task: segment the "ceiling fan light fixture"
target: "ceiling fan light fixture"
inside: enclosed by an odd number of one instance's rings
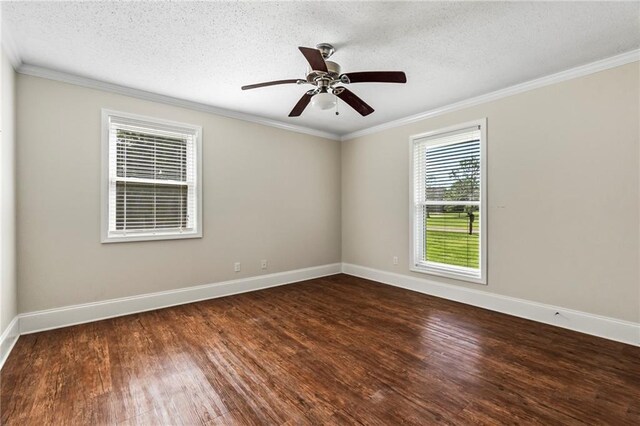
[[[344,86],[336,86],[336,84],[349,85],[353,83],[406,83],[406,74],[401,71],[365,71],[342,74],[340,65],[335,62],[326,60],[335,52],[335,48],[327,43],[322,43],[313,48],[298,46],[299,50],[308,62],[307,74],[305,79],[297,79],[277,80],[242,86],[241,90],[247,90],[270,86],[295,83],[299,85],[306,84],[316,87],[305,92],[288,115],[290,117],[299,117],[310,104],[320,110],[329,110],[337,107],[337,98],[339,98],[364,117],[374,112],[374,109],[355,94]],[[336,109],[336,115],[340,114]]]
[[[334,108],[336,105],[336,97],[332,94],[325,92],[323,93],[319,93],[313,96],[311,100],[312,106],[321,110],[328,110]]]

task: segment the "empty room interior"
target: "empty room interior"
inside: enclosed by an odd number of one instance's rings
[[[640,425],[640,2],[442,2],[116,1],[71,2],[3,1],[0,5],[1,38],[0,101],[0,425],[587,425]]]

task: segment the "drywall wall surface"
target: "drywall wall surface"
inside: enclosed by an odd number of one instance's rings
[[[342,146],[342,244],[343,262],[442,282],[640,323],[639,225],[639,160],[640,82],[639,63],[622,66],[377,133],[345,141]],[[409,272],[409,136],[485,117],[487,121],[488,286]],[[399,265],[392,264],[393,256],[399,256]]]
[[[24,75],[18,75],[18,243],[19,311],[26,312],[179,288],[340,262],[340,142],[101,91]],[[203,239],[193,239],[100,244],[101,163],[101,112],[103,108],[198,125],[203,127]],[[268,269],[261,270],[261,259],[268,259]],[[241,272],[234,272],[234,262],[241,262]]]
[[[2,51],[0,69],[1,78],[0,101],[1,106],[0,121],[0,134],[1,138],[0,155],[0,334],[6,329],[17,313],[16,246],[16,188],[15,151],[16,147],[15,130],[15,72],[4,51]]]

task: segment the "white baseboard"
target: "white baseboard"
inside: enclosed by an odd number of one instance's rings
[[[120,316],[221,297],[278,286],[340,273],[342,268],[340,263],[325,265],[234,280],[174,290],[108,300],[21,314],[19,316],[19,324],[20,334],[26,334],[95,321]]]
[[[20,335],[42,331],[173,306],[273,287],[335,274],[342,272],[351,275],[463,303],[605,338],[633,345],[640,346],[640,324],[563,308],[461,287],[346,263],[338,263],[314,267],[167,291],[27,313],[16,316],[0,337],[0,369],[4,363]]]
[[[343,263],[342,272],[351,275],[407,289],[426,294],[515,316],[584,333],[633,345],[640,346],[640,324],[569,309],[491,293],[414,277],[356,265]]]
[[[19,335],[19,317],[16,315],[5,330],[0,336],[0,369],[1,369],[18,339]]]

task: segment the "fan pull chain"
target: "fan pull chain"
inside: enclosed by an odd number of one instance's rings
[[[336,96],[336,110],[335,115],[338,116],[339,114],[338,108],[339,102],[339,101]]]

